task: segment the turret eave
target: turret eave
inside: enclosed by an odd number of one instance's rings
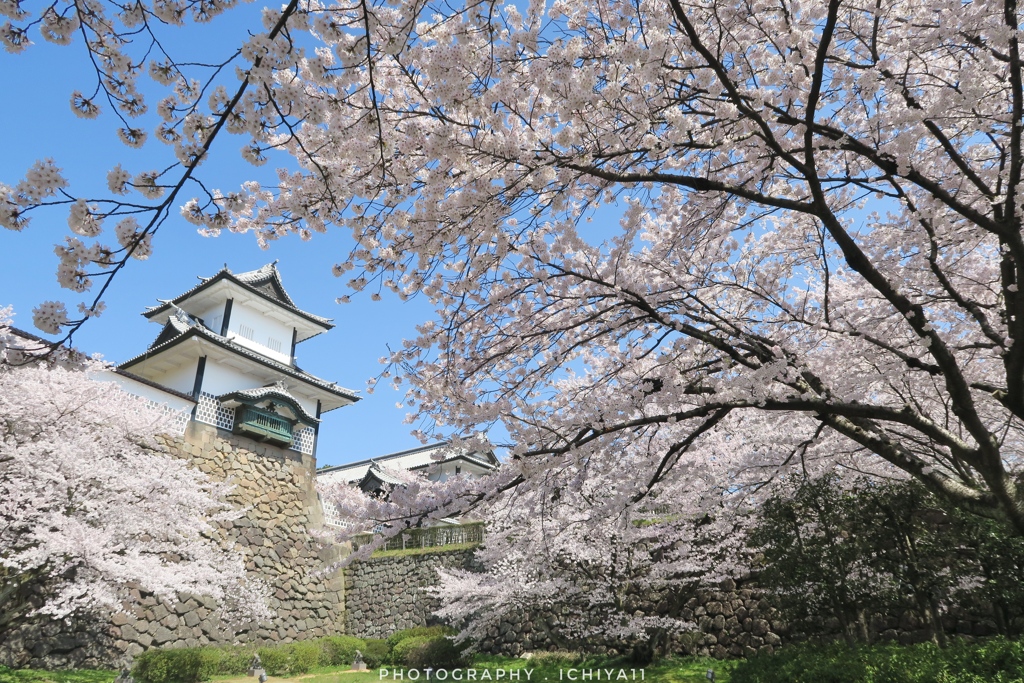
[[[159,384],[161,378],[178,368],[189,365],[202,356],[208,357],[210,361],[234,368],[254,378],[255,383],[268,384],[282,379],[286,380],[292,393],[315,402],[320,401],[321,413],[357,402],[361,398],[353,391],[309,374],[299,369],[273,360],[249,350],[197,326],[189,329],[174,338],[154,346],[145,352],[118,365],[118,369],[128,371],[145,379]]]
[[[296,342],[300,342],[333,328],[333,323],[328,319],[301,310],[287,302],[275,298],[243,281],[225,269],[176,298],[147,309],[142,315],[151,321],[164,324],[177,306],[192,315],[197,315],[214,305],[229,298],[297,330]]]

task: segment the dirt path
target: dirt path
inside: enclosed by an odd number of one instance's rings
[[[286,683],[330,676],[350,674],[369,673],[373,673],[369,670],[364,671],[346,670],[338,670],[334,671],[321,673],[311,673],[294,676],[285,677],[267,676],[267,683]],[[214,679],[213,683],[259,683],[255,677],[243,676],[230,678],[222,678],[218,677]]]

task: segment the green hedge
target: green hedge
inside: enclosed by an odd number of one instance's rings
[[[389,648],[393,649],[398,643],[409,638],[420,637],[432,638],[440,636],[454,635],[456,632],[452,629],[448,627],[439,625],[427,626],[415,627],[395,632],[386,639]]]
[[[304,674],[319,666],[348,667],[354,662],[356,649],[361,652],[367,667],[371,669],[386,665],[420,668],[452,668],[465,665],[463,654],[466,644],[457,644],[446,636],[454,634],[452,629],[441,626],[411,628],[395,633],[386,640],[367,640],[346,636],[336,636],[273,646],[231,646],[154,650],[150,650],[137,657],[132,673],[138,683],[198,683],[209,680],[214,675],[245,675],[254,656],[258,652],[266,674],[273,676]]]
[[[457,643],[449,637],[439,636],[440,637],[429,638],[426,643],[409,649],[403,660],[406,666],[416,669],[454,669],[466,666],[468,662],[463,655],[468,643]],[[402,641],[403,644],[411,641]]]
[[[141,683],[196,683],[209,680],[214,675],[245,675],[254,656],[258,652],[267,675],[276,676],[307,673],[317,666],[347,666],[353,663],[356,650],[367,651],[367,642],[357,638],[337,636],[315,640],[261,647],[232,646],[149,650],[138,657],[132,671],[133,677]]]
[[[150,650],[143,653],[136,659],[133,669],[133,676],[144,683],[195,683],[208,680],[219,671],[220,655],[214,648],[187,648],[185,649],[159,650]]]
[[[1024,642],[997,638],[979,643],[957,641],[943,649],[929,643],[911,646],[887,645],[864,646],[853,649],[841,644],[823,645],[803,645],[787,647],[774,655],[760,656],[740,663],[732,674],[731,683],[1024,683]]]
[[[394,666],[410,666],[407,663],[407,656],[414,650],[429,643],[431,639],[425,636],[414,636],[398,641],[391,650],[388,663]]]
[[[321,652],[320,664],[324,666],[342,666],[351,665],[354,661],[357,650],[363,653],[364,661],[367,657],[368,642],[361,639],[349,636],[332,636],[320,640]]]
[[[386,641],[382,639],[367,639],[365,642],[365,649],[362,650],[365,663],[369,669],[374,669],[378,668],[386,663],[391,650]]]

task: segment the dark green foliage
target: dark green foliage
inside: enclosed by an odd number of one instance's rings
[[[350,666],[354,661],[357,650],[363,653],[365,662],[367,645],[363,639],[347,636],[331,636],[319,640],[321,648],[321,655],[320,664],[324,666]]]
[[[455,630],[445,626],[437,625],[433,626],[423,626],[406,629],[391,634],[386,640],[389,647],[393,649],[398,643],[404,640],[415,637],[432,637],[456,634]]]
[[[362,651],[363,659],[370,670],[384,666],[447,669],[469,666],[469,659],[464,655],[469,643],[457,643],[446,636],[455,632],[451,629],[441,626],[411,628],[395,634],[389,639],[396,644],[392,648],[386,640],[337,636],[257,648],[250,646],[225,646],[181,649],[151,650],[138,657],[132,673],[139,683],[198,683],[209,680],[214,675],[241,676],[246,674],[257,651],[266,673],[271,676],[288,676],[307,673],[319,666],[350,668],[357,650]],[[540,659],[574,661],[575,655],[559,654],[550,656],[541,655]]]
[[[258,651],[263,667],[268,675],[273,676],[277,676],[289,673],[290,653],[284,646],[277,646],[275,647],[260,647]]]
[[[414,650],[430,642],[431,638],[424,636],[415,636],[399,640],[391,650],[387,663],[396,666],[411,666],[406,663],[407,656]]]
[[[788,647],[773,655],[757,657],[740,663],[732,674],[730,683],[1024,683],[1024,643],[998,638],[980,643],[967,643],[956,641],[944,649],[930,643],[911,646],[885,645],[849,647],[837,643],[829,645],[805,645]]]
[[[373,669],[378,668],[386,662],[390,654],[391,649],[385,640],[381,639],[367,639],[365,642],[365,649],[362,650],[365,661],[369,669]]]
[[[409,667],[417,669],[453,669],[466,666],[467,662],[464,652],[468,646],[467,642],[457,643],[452,639],[444,636],[429,638],[425,644],[411,648],[404,657],[404,663]],[[403,641],[398,645],[403,645],[416,639]]]
[[[763,568],[758,582],[775,596],[787,619],[815,631],[814,622],[834,617],[849,644],[871,642],[877,634],[870,626],[871,614],[898,616],[909,611],[915,613],[938,644],[946,638],[941,621],[946,605],[986,602],[994,606],[998,631],[1008,635],[1020,631],[1012,626],[1024,605],[1024,540],[994,521],[975,518],[949,507],[915,483],[884,483],[874,479],[863,479],[841,488],[833,478],[802,482],[767,502],[749,541],[761,554]]]
[[[133,676],[144,683],[195,683],[208,680],[217,673],[220,660],[220,653],[215,648],[186,648],[166,650],[151,650],[143,653],[134,661]]]
[[[320,641],[301,641],[290,644],[286,648],[289,654],[288,674],[298,674],[307,673],[320,664],[322,653],[322,647]]]
[[[220,646],[216,648],[220,655],[220,659],[218,665],[218,674],[227,675],[246,675],[256,650],[251,646],[236,646]]]

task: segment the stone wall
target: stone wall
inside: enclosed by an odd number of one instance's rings
[[[730,579],[714,587],[696,589],[684,596],[665,592],[642,596],[635,602],[637,610],[646,614],[670,615],[693,624],[693,629],[667,634],[667,652],[725,659],[771,653],[784,644],[809,640],[833,640],[842,638],[840,623],[834,619],[823,619],[814,624],[796,628],[784,619],[771,598],[750,579],[738,583]],[[346,621],[348,634],[366,638],[383,638],[398,630],[435,623],[432,613],[439,603],[425,594],[424,587],[436,584],[438,567],[479,568],[470,550],[452,551],[436,551],[415,555],[381,556],[351,565],[346,571]],[[545,650],[580,650],[605,654],[625,654],[620,643],[575,642],[562,636],[564,621],[569,615],[569,606],[509,616],[490,628],[476,648],[485,653],[517,656],[526,652]],[[871,615],[869,630],[881,642],[919,643],[932,637],[924,622],[911,611],[900,615]],[[995,634],[997,629],[990,613],[981,605],[970,610],[954,608],[942,618],[948,635],[968,638]]]
[[[782,643],[789,627],[756,587],[739,585],[730,580],[713,589],[699,589],[683,600],[666,600],[664,595],[651,595],[640,605],[641,611],[651,614],[666,614],[670,604],[682,605],[675,615],[681,620],[694,622],[696,629],[668,634],[667,650],[672,653],[715,657],[720,659],[772,652]],[[580,650],[609,654],[626,654],[616,649],[616,644],[578,643],[561,637],[563,620],[568,614],[568,607],[563,607],[525,615],[511,616],[491,628],[479,645],[480,651],[515,656],[531,650]]]
[[[337,559],[337,550],[323,551],[306,535],[307,529],[322,523],[322,512],[314,490],[315,461],[312,456],[258,443],[202,423],[190,422],[183,437],[162,439],[160,450],[192,460],[197,467],[219,481],[230,479],[236,486],[229,499],[248,512],[222,530],[244,555],[249,572],[265,580],[271,587],[270,607],[276,616],[272,622],[243,624],[237,632],[218,620],[212,600],[182,595],[179,604],[161,605],[154,597],[135,591],[136,604],[126,613],[70,623],[35,622],[9,634],[0,646],[0,664],[52,668],[118,665],[151,647],[182,647],[218,643],[283,643],[344,632],[344,586],[341,571],[326,577],[320,573],[327,562]]]
[[[664,615],[675,605],[683,605],[673,613],[682,620],[692,622],[696,628],[670,634],[666,646],[669,653],[713,657],[719,659],[745,657],[772,652],[787,643],[842,640],[842,627],[836,618],[825,618],[797,626],[786,622],[770,597],[751,580],[739,583],[729,579],[714,588],[699,588],[683,598],[661,594],[647,596],[638,606],[641,613]],[[514,656],[530,650],[578,650],[611,654],[627,654],[615,649],[615,644],[575,643],[559,637],[561,622],[567,611],[563,608],[508,618],[491,628],[479,646],[480,651]],[[896,642],[906,645],[928,641],[933,636],[924,620],[912,610],[896,615],[871,614],[867,626],[871,639],[881,642]],[[952,607],[941,619],[946,636],[967,639],[996,635],[998,631],[990,606],[974,605],[970,608]]]
[[[440,550],[408,555],[384,555],[351,564],[345,571],[345,595],[346,633],[363,638],[384,638],[399,630],[436,623],[431,613],[439,607],[439,601],[426,594],[422,588],[437,584],[437,569],[442,568],[459,568],[470,569],[475,567],[472,550]]]

